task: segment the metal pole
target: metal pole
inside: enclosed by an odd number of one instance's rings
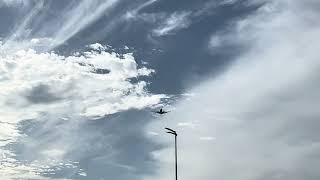
[[[175,135],[175,175],[176,179],[175,177],[176,180],[178,179],[177,176],[178,178],[177,172],[178,172],[177,157],[177,135]]]
[[[165,128],[167,131],[167,133],[172,134],[175,136],[175,180],[179,179],[178,178],[178,171],[177,156],[177,132],[169,128]]]

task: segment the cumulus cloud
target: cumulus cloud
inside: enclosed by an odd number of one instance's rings
[[[94,44],[89,51],[73,56],[61,56],[53,52],[49,53],[38,53],[32,49],[26,50],[21,50],[15,53],[1,56],[0,69],[0,85],[1,89],[0,96],[0,112],[1,126],[5,129],[0,131],[1,148],[6,149],[5,147],[15,142],[23,135],[18,128],[18,124],[25,120],[31,119],[49,122],[40,132],[44,133],[59,124],[64,124],[57,132],[59,136],[63,134],[67,136],[66,128],[70,130],[80,122],[76,119],[100,118],[104,116],[131,109],[140,109],[158,104],[165,95],[157,95],[151,94],[146,90],[147,82],[138,80],[139,76],[149,76],[155,71],[144,67],[139,68],[134,58],[131,54],[127,54],[121,55],[104,51],[105,47],[99,44]],[[67,142],[51,145],[45,148],[42,147],[42,158],[46,159],[63,160],[63,157],[71,147],[71,140],[66,137]],[[14,156],[10,151],[3,152],[6,158],[3,158],[1,162],[12,161],[10,165],[2,164],[2,172],[0,176],[6,177],[11,165],[15,165]],[[27,146],[40,146],[38,140],[23,138]],[[137,79],[135,83],[130,80],[133,78]],[[48,167],[48,161],[44,164]],[[51,165],[55,162],[50,161]],[[67,121],[63,123],[61,121]]]
[[[196,94],[189,100],[183,101],[178,104],[176,110],[163,117],[163,121],[151,123],[147,130],[164,134],[159,128],[164,127],[169,127],[178,130],[179,177],[186,180],[197,179],[209,180],[214,179],[240,180],[287,179],[297,180],[301,179],[314,180],[320,178],[318,168],[320,164],[319,153],[320,147],[319,130],[319,93],[320,87],[317,83],[320,67],[318,50],[319,32],[320,25],[315,19],[319,18],[319,3],[312,0],[302,1],[266,1],[266,4],[250,16],[235,23],[234,29],[224,33],[218,43],[214,35],[214,48],[221,47],[226,43],[247,46],[246,50],[220,75],[190,90]],[[173,146],[153,153],[154,157],[159,160],[159,173],[144,179],[171,179],[174,174],[174,150]],[[163,135],[153,139],[166,144],[173,144],[173,137]],[[181,126],[182,122],[200,121],[197,127]]]

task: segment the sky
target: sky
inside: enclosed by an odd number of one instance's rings
[[[0,0],[0,179],[14,180],[19,179],[143,180],[174,180],[174,138],[163,129],[169,127],[178,131],[178,173],[180,179],[225,180],[281,180],[285,179],[300,180],[319,180],[320,174],[317,169],[320,165],[320,138],[319,84],[320,56],[317,51],[320,38],[320,2],[313,0],[188,0],[181,1],[153,0]],[[160,108],[171,111],[163,116],[152,113]]]

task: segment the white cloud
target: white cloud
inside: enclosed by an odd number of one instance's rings
[[[167,18],[164,21],[160,26],[153,30],[153,34],[157,36],[162,36],[167,35],[181,29],[187,28],[190,24],[191,23],[189,19],[188,19],[191,13],[191,12],[184,11],[182,12],[176,12],[172,14]]]
[[[27,6],[29,5],[31,1],[29,0],[1,0],[0,3],[0,7],[3,6],[14,6],[12,7],[21,6]]]
[[[146,133],[150,136],[158,136],[160,134],[155,132],[149,131],[151,132]]]
[[[18,7],[17,12],[22,9],[28,9],[27,11],[28,13],[24,15],[22,19],[17,23],[16,22],[15,26],[11,32],[10,36],[5,38],[3,41],[3,45],[0,48],[0,53],[2,54],[3,52],[7,53],[9,52],[13,52],[19,49],[21,49],[34,45],[34,42],[29,41],[29,39],[26,41],[22,41],[25,39],[30,36],[30,25],[32,21],[44,7],[44,2],[44,0],[37,1],[35,5],[31,7]],[[15,41],[19,38],[19,42]],[[30,1],[25,1],[28,2]]]
[[[210,136],[206,136],[198,138],[203,141],[211,141],[215,140],[215,138]]]
[[[154,95],[147,92],[146,87],[147,83],[145,81],[131,82],[129,78],[138,78],[141,76],[148,76],[155,71],[144,67],[139,69],[132,54],[125,54],[121,59],[117,53],[110,53],[103,51],[104,47],[99,44],[90,45],[93,49],[84,53],[80,56],[61,56],[53,52],[49,53],[38,53],[33,50],[22,50],[15,53],[1,56],[0,67],[0,117],[1,121],[0,125],[3,129],[0,131],[1,149],[10,143],[16,142],[19,137],[23,136],[18,129],[18,123],[27,119],[35,119],[41,121],[45,120],[49,124],[40,131],[45,131],[56,126],[55,123],[61,122],[61,117],[68,117],[63,128],[55,130],[60,135],[64,134],[65,141],[51,142],[50,145],[37,149],[42,156],[37,159],[41,165],[37,164],[38,168],[32,166],[24,165],[27,168],[31,168],[35,173],[41,169],[43,164],[46,166],[51,166],[61,162],[64,156],[71,149],[76,147],[71,143],[73,137],[64,129],[67,127],[72,128],[80,123],[79,119],[90,118],[96,118],[130,109],[140,109],[158,104],[165,95]],[[1,160],[2,164],[2,169],[0,177],[7,177],[13,173],[19,175],[20,171],[13,154],[12,154]],[[29,139],[26,136],[24,144],[29,147],[37,146],[39,140]],[[9,164],[2,163],[11,160],[14,161]],[[38,39],[33,41],[38,44]]]
[[[225,33],[225,37],[221,37],[224,41],[217,43],[215,47],[228,43],[247,46],[247,51],[237,58],[234,62],[225,72],[192,90],[196,95],[188,101],[180,102],[175,110],[163,117],[161,121],[151,123],[147,130],[162,133],[161,127],[171,127],[178,131],[179,178],[184,180],[199,179],[206,180],[217,179],[238,180],[289,179],[298,180],[302,179],[313,180],[320,178],[318,168],[320,164],[319,153],[320,149],[319,128],[320,113],[318,109],[320,100],[318,78],[319,80],[320,56],[318,51],[320,23],[316,21],[320,16],[319,10],[320,4],[313,0],[301,1],[283,0],[281,1],[270,1],[252,15],[238,22],[232,30]],[[174,163],[173,146],[170,148],[155,152],[155,158],[159,160],[160,167],[158,174],[144,179],[172,179]],[[190,122],[199,120],[199,126],[193,129],[178,126],[179,121]],[[159,142],[173,145],[172,136],[157,136]],[[214,143],[204,143],[198,138],[204,136],[216,138]]]
[[[53,38],[58,42],[54,45],[54,46],[58,45],[64,42],[81,30],[89,25],[95,21],[95,20],[108,13],[119,2],[119,0],[113,0],[103,1],[95,0],[93,1],[83,0],[79,3],[69,11],[62,15],[64,16],[63,21],[62,19],[63,24],[61,29],[56,33],[55,33]],[[60,18],[58,21],[61,22]]]
[[[192,122],[179,122],[177,125],[177,126],[184,127],[192,128],[193,129],[197,127],[198,126],[198,122],[194,122],[190,121]]]
[[[47,38],[52,40],[43,45],[41,50],[49,50],[54,48],[57,46],[62,44],[70,38],[102,16],[111,12],[114,7],[118,4],[119,0],[109,0],[105,1],[99,0],[82,0],[78,2],[69,4],[70,8],[57,11],[48,10],[48,5],[43,0],[35,2],[35,6],[26,6],[18,7],[16,11],[27,12],[19,22],[17,23],[10,36],[5,38],[4,43],[4,47],[1,48],[13,52],[20,49],[34,48],[34,42],[29,41],[30,38],[36,38],[45,36]],[[6,4],[19,4],[21,1],[16,0],[14,1],[6,1]],[[43,18],[47,15],[44,11],[50,13],[51,17],[50,19]],[[32,22],[39,21],[36,25]],[[15,48],[12,51],[11,48]]]
[[[239,0],[223,0],[219,3],[223,5],[228,4],[233,4]]]
[[[129,11],[127,11],[124,17],[126,18],[124,19],[129,19],[136,18],[138,15],[139,11],[146,7],[151,5],[158,1],[159,0],[150,0],[146,1],[147,2],[141,4],[137,7]]]
[[[97,51],[101,50],[105,50],[106,48],[102,45],[98,43],[93,44],[89,45],[89,47],[95,50],[99,50]]]
[[[108,105],[109,103],[119,106],[123,110],[136,107],[141,108],[158,102],[163,95],[149,95],[145,90],[146,83],[144,81],[134,84],[128,81],[129,78],[135,78],[141,76],[147,76],[155,71],[145,68],[137,68],[137,64],[131,54],[124,55],[124,58],[119,58],[117,54],[104,52],[92,51],[86,52],[84,56],[67,56],[69,57],[60,56],[54,53],[41,53],[39,54],[32,50],[25,51],[23,50],[11,55],[2,58],[0,74],[2,78],[0,84],[2,88],[1,94],[2,106],[6,108],[7,117],[3,119],[8,119],[9,113],[8,109],[25,106],[31,110],[28,117],[34,117],[35,112],[44,111],[48,111],[53,106],[65,106],[71,103],[70,101],[82,101],[81,105],[77,108],[77,113],[86,112],[88,108],[98,107],[98,105]],[[32,93],[45,93],[53,98],[52,102],[39,94]],[[13,112],[13,119],[22,119],[17,117],[19,113]],[[106,70],[106,73],[95,73],[99,69]],[[93,113],[92,115],[104,116],[104,113],[98,114]],[[118,108],[114,109],[110,107],[114,112],[118,112]],[[25,116],[25,112],[20,116]],[[114,104],[116,102],[120,104]]]

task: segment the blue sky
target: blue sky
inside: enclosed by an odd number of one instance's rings
[[[319,62],[318,47],[320,23],[318,24],[320,3],[315,0],[300,1],[296,0],[187,0],[182,2],[162,0],[73,0],[68,1],[44,0],[0,0],[0,179],[77,179],[156,180],[173,179],[173,139],[163,131],[164,126],[178,130],[179,175],[181,179],[261,180],[272,179],[314,180],[320,177],[317,168],[320,164],[319,114],[319,84]],[[164,116],[158,116],[151,112],[163,107],[171,112]]]

